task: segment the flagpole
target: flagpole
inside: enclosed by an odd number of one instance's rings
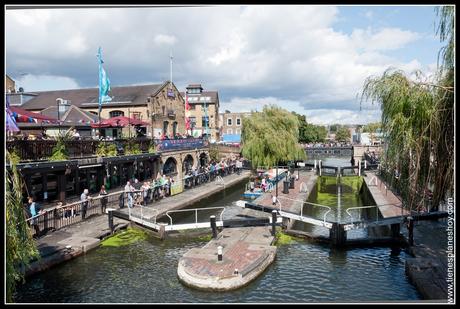
[[[101,96],[101,90],[102,92],[101,85],[102,81],[101,70],[102,59],[101,58],[101,50],[100,46],[98,51],[99,67],[99,92],[98,101],[99,105],[98,120],[99,126],[98,124],[99,140],[101,137],[101,111],[102,107]]]
[[[173,83],[172,78],[172,61],[173,57],[172,55],[172,51],[170,51],[170,77],[171,89],[172,87],[172,81]]]

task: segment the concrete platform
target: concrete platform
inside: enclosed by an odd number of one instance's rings
[[[271,245],[275,239],[270,232],[271,227],[266,226],[261,227],[229,228],[223,230],[217,237],[201,248],[194,248],[188,251],[178,262],[178,276],[180,281],[186,285],[199,289],[219,291],[225,291],[237,289],[248,284],[258,276],[274,261],[276,254],[276,247]],[[217,249],[218,245],[223,247],[222,261],[218,261]]]
[[[36,240],[36,242],[40,257],[31,263],[28,268],[24,270],[26,277],[48,269],[63,262],[84,254],[90,250],[97,248],[100,244],[101,240],[112,234],[108,226],[108,219],[105,214],[100,216],[93,216],[84,221],[77,223],[48,234]],[[125,228],[129,225],[129,221],[114,218],[114,231]]]

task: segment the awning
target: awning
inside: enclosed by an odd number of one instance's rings
[[[222,141],[228,143],[240,143],[241,141],[241,135],[239,134],[224,134],[223,137]]]
[[[17,107],[11,106],[10,109],[12,115],[16,120],[16,122],[36,122],[34,123],[41,122],[52,122],[57,123],[60,121],[56,118],[53,118],[48,116],[37,113],[31,112]]]
[[[91,127],[95,128],[114,127],[125,127],[129,125],[137,125],[144,126],[151,125],[147,122],[145,122],[138,119],[126,117],[127,116],[119,116],[111,118],[102,121],[98,123],[91,124]]]

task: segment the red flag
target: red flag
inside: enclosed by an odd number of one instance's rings
[[[185,94],[185,109],[186,111],[190,110],[190,106],[188,102],[187,91]]]

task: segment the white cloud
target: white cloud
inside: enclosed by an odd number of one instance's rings
[[[425,69],[416,54],[403,61],[390,52],[410,46],[420,38],[420,34],[406,29],[395,28],[371,29],[356,29],[350,34],[338,31],[334,26],[343,17],[336,6],[267,6],[259,5],[242,8],[237,6],[107,9],[6,10],[6,55],[7,73],[17,78],[17,72],[28,72],[34,76],[37,88],[50,83],[46,76],[68,77],[68,86],[94,87],[97,82],[97,63],[95,55],[99,46],[103,48],[105,67],[113,86],[133,84],[160,83],[169,78],[169,54],[172,49],[174,58],[173,73],[175,84],[183,90],[188,83],[201,83],[205,89],[218,90],[223,108],[235,111],[251,106],[260,107],[270,101],[302,111],[325,108],[353,111],[359,110],[359,101],[356,96],[361,90],[366,77],[383,73],[389,66],[406,70]],[[373,9],[369,14],[374,20],[377,9]],[[43,84],[38,78],[45,78]],[[62,79],[59,85],[66,85]]]
[[[379,50],[382,51],[398,49],[422,37],[422,35],[418,33],[397,28],[384,28],[376,32],[369,28],[365,30],[363,29],[354,29],[352,33],[351,38],[357,48],[361,48],[368,51],[375,51]]]
[[[175,36],[162,34],[156,34],[154,38],[154,42],[159,45],[165,44],[166,45],[173,45],[177,40]]]
[[[319,109],[315,110],[310,110],[305,113],[307,117],[307,122],[319,125],[332,124],[366,124],[372,122],[377,122],[381,120],[381,113],[379,110],[369,111],[358,111],[342,110]]]
[[[17,88],[22,87],[26,92],[41,91],[57,90],[72,89],[76,89],[80,88],[78,84],[74,79],[67,77],[60,76],[42,75],[38,75],[26,74],[15,80]]]

